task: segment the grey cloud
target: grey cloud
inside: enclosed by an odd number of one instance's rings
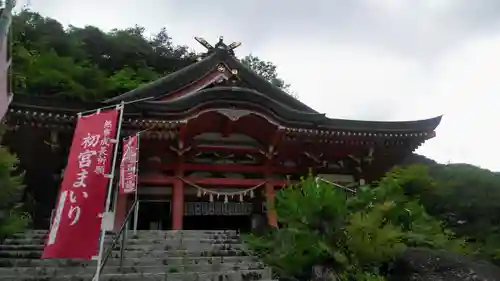
[[[204,24],[208,22],[221,22],[234,34],[241,34],[243,40],[251,42],[274,40],[285,38],[296,40],[317,37],[323,37],[325,41],[334,42],[338,41],[365,44],[377,45],[402,55],[421,56],[432,56],[459,42],[465,38],[479,33],[497,30],[500,25],[500,0],[461,0],[449,1],[449,5],[438,11],[424,5],[424,1],[410,1],[406,8],[399,13],[386,13],[372,5],[368,5],[368,1],[338,0],[286,1],[269,1],[265,0],[243,1],[216,0],[210,1],[194,1],[174,0],[169,2],[170,16],[175,17],[175,21],[185,24]]]

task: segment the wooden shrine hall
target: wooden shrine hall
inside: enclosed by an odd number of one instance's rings
[[[409,155],[421,144],[434,136],[441,117],[418,121],[384,122],[331,119],[309,107],[255,73],[237,59],[233,51],[240,43],[225,44],[222,39],[213,46],[200,38],[196,38],[208,51],[183,69],[126,93],[98,103],[68,101],[49,97],[15,95],[7,116],[9,131],[4,139],[21,160],[21,168],[26,171],[27,194],[33,198],[33,212],[36,228],[47,229],[56,199],[61,173],[65,166],[77,112],[123,102],[137,101],[125,106],[122,136],[132,135],[141,130],[140,146],[138,195],[140,202],[138,221],[138,229],[237,229],[248,231],[258,222],[276,225],[275,212],[265,209],[265,202],[274,198],[276,191],[309,172],[340,184],[371,182]],[[120,196],[114,207],[116,211],[115,223],[120,224],[134,199],[132,194],[129,198]]]

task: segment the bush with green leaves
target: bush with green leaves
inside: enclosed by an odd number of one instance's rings
[[[417,198],[431,215],[441,220],[458,235],[465,237],[470,244],[474,244],[478,249],[477,253],[480,258],[486,259],[500,265],[500,173],[487,170],[467,164],[451,164],[443,165],[439,164],[417,165],[413,164],[405,167],[405,183],[404,187],[406,194],[412,198]]]
[[[296,280],[310,279],[313,266],[326,265],[331,269],[334,280],[345,281],[349,280],[366,281],[385,280],[385,275],[393,260],[408,247],[426,247],[440,249],[447,249],[464,252],[469,251],[462,240],[455,239],[453,233],[445,229],[441,223],[427,214],[424,208],[416,201],[407,196],[402,186],[414,178],[407,176],[405,169],[395,169],[379,181],[374,187],[366,186],[358,188],[356,194],[349,196],[344,190],[322,181],[309,177],[296,184],[280,190],[273,205],[281,227],[259,236],[253,235],[247,236],[246,241],[252,253],[260,257],[283,279]]]
[[[20,174],[17,168],[18,160],[16,156],[10,153],[8,149],[4,146],[0,145],[0,241],[11,234],[25,230],[31,221],[30,215],[23,211],[23,205],[20,200],[24,188],[23,181],[23,174]]]

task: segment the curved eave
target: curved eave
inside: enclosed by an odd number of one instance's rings
[[[310,128],[332,130],[372,131],[383,132],[429,132],[434,131],[441,121],[442,116],[438,116],[430,119],[411,121],[364,121],[340,119],[332,119],[326,118],[324,114],[314,113],[310,113],[294,109],[254,90],[244,88],[232,87],[215,87],[208,89],[202,90],[180,98],[168,101],[144,102],[137,104],[136,108],[148,114],[156,115],[171,118],[175,116],[188,116],[197,110],[213,107],[234,108],[246,107],[247,108],[259,108],[263,111],[267,111],[277,119],[281,123],[285,125]]]
[[[140,117],[148,116],[167,121],[188,118],[199,111],[216,108],[245,109],[252,111],[258,111],[269,116],[279,124],[293,128],[316,129],[330,131],[348,131],[389,133],[394,132],[433,132],[440,123],[442,116],[438,116],[430,119],[411,121],[364,121],[326,118],[323,114],[298,111],[280,103],[258,92],[244,88],[230,87],[217,87],[199,91],[184,97],[168,101],[147,101],[129,104],[125,108],[125,115],[131,117]],[[97,109],[106,105],[102,103],[63,101],[58,99],[21,95],[15,95],[10,108],[15,111],[51,112],[57,114],[76,114],[83,111]]]
[[[215,53],[201,60],[193,63],[181,69],[166,76],[141,86],[128,92],[104,101],[104,103],[117,103],[123,101],[129,101],[138,100],[146,98],[151,98],[153,99],[166,93],[177,90],[190,83],[194,80],[204,75],[217,65],[219,60]]]
[[[406,121],[365,121],[357,120],[335,119],[328,119],[320,126],[327,129],[342,130],[374,131],[399,132],[431,132],[435,130],[440,123],[442,118],[442,115],[431,118],[422,120]]]
[[[39,96],[32,96],[20,94],[15,94],[11,103],[10,108],[20,110],[27,109],[25,110],[42,111],[64,113],[68,114],[73,113],[75,114],[79,112],[100,108],[107,105],[99,102],[90,102],[72,101],[68,101],[56,98],[45,97]]]

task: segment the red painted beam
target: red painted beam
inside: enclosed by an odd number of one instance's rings
[[[194,184],[201,185],[215,185],[222,188],[227,187],[229,188],[240,187],[244,188],[258,185],[263,183],[264,179],[246,179],[224,178],[207,178],[185,177],[185,180]],[[140,175],[139,180],[140,184],[157,185],[170,185],[174,183],[178,178],[176,177],[166,176],[159,174],[151,174],[147,175]],[[274,186],[283,186],[288,184],[288,180],[270,180],[269,183]]]
[[[207,185],[236,186],[240,186],[245,187],[258,185],[264,181],[264,179],[247,179],[225,178],[195,178],[190,177],[186,178],[186,180],[193,183]],[[274,186],[280,186],[285,185],[289,182],[286,180],[270,180],[269,183]]]
[[[295,167],[275,167],[255,166],[235,164],[202,164],[184,163],[183,167],[185,171],[196,171],[219,172],[224,172],[247,173],[263,173],[267,172],[272,174],[273,173],[283,173],[288,174],[295,173],[299,170]],[[176,168],[176,164],[165,164],[161,166],[165,170],[173,170]]]

